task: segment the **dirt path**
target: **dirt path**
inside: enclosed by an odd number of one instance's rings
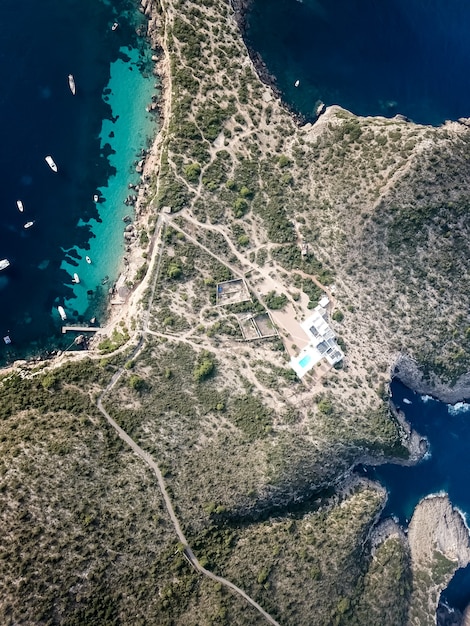
[[[97,400],[96,406],[110,425],[124,442],[148,465],[155,475],[168,513],[179,541],[183,546],[183,553],[192,566],[201,574],[214,581],[223,585],[242,598],[258,611],[266,621],[274,626],[280,626],[278,622],[245,592],[230,581],[209,571],[202,566],[189,545],[181,526],[168,493],[162,473],[158,465],[149,454],[145,451],[123,430],[111,416],[103,405],[104,398],[114,387],[126,371],[125,366],[114,374],[112,378]],[[147,280],[143,281],[133,295],[132,304],[126,307],[126,317],[138,310],[138,302],[151,281],[151,292],[147,307],[143,312],[141,331],[135,331],[134,337],[140,334],[140,339],[129,357],[127,363],[137,358],[145,347],[146,337],[160,334],[149,330],[150,311],[155,293],[160,271],[161,255],[163,248],[161,234],[166,224],[165,215],[160,213],[157,223],[149,268],[147,272]],[[164,122],[160,132],[165,134],[171,115],[171,77],[168,71],[168,96],[166,100]],[[167,44],[167,21],[165,19],[162,43],[166,58],[170,59]],[[161,164],[162,148],[161,144],[157,159],[152,165],[158,170]],[[186,343],[196,346],[191,340],[184,338]],[[163,15],[166,9],[165,4],[162,0]],[[158,193],[158,180],[157,185],[156,197]],[[207,248],[208,253],[214,256]]]
[[[103,404],[103,399],[112,390],[126,370],[124,365],[118,372],[114,374],[107,386],[97,400],[97,407],[102,414],[121,439],[148,465],[155,475],[168,513],[179,541],[183,546],[183,551],[190,564],[200,573],[210,579],[223,585],[241,597],[252,606],[273,626],[280,626],[278,622],[253,599],[241,589],[230,581],[209,571],[202,566],[189,545],[181,526],[168,493],[162,473],[158,465],[149,454],[145,451],[122,429],[106,410]],[[127,362],[132,361],[137,358],[145,346],[145,336],[157,334],[146,329],[145,324],[149,322],[147,316],[140,340]]]

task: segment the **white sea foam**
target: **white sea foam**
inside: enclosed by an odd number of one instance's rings
[[[441,490],[441,491],[429,494],[424,497],[423,500],[428,500],[446,496],[448,496],[447,492],[443,490]]]
[[[459,402],[454,405],[448,405],[448,413],[451,415],[456,415],[462,413],[468,412],[470,409],[470,404],[462,402]]]
[[[467,513],[463,511],[458,507],[454,507],[454,509],[458,512],[462,519],[466,527],[469,534],[470,536],[470,528],[467,517]]]
[[[426,395],[422,395],[421,397],[421,401],[424,403],[426,403],[430,401],[431,400],[435,400],[431,397],[433,396]]]
[[[422,458],[423,461],[429,460],[432,456],[432,454],[430,446],[428,445],[426,452]],[[428,443],[429,445],[429,442]]]

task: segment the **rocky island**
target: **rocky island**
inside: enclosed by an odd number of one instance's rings
[[[408,538],[396,528],[378,534],[376,526],[387,498],[383,487],[350,474],[358,462],[409,461],[415,436],[389,408],[388,383],[394,374],[418,388],[452,401],[469,396],[466,378],[470,361],[468,189],[470,129],[463,119],[437,128],[416,125],[402,118],[359,118],[339,107],[328,107],[315,123],[299,124],[270,87],[261,81],[239,30],[242,8],[224,0],[146,0],[142,3],[164,88],[161,132],[141,169],[146,185],[137,202],[138,221],[131,255],[140,261],[128,303],[115,313],[88,355],[64,357],[52,365],[18,366],[1,376],[0,438],[2,470],[1,622],[7,624],[308,624],[389,625],[434,623],[438,596],[453,571],[468,561],[468,533],[446,499],[424,501],[413,515]],[[326,342],[334,339],[344,358],[332,364],[321,341],[313,345],[303,323],[316,314]],[[321,356],[299,379],[291,366],[303,349]]]

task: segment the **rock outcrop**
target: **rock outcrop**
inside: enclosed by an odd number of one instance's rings
[[[418,393],[435,397],[443,402],[452,404],[470,399],[470,374],[466,374],[460,377],[452,386],[440,380],[436,376],[432,376],[428,381],[424,376],[418,364],[414,359],[403,355],[398,359],[393,376]]]
[[[423,626],[436,623],[436,611],[441,591],[447,586],[456,570],[467,565],[470,561],[470,536],[461,514],[453,507],[448,497],[445,495],[426,498],[419,503],[415,510],[409,526],[408,535],[411,556],[413,577],[413,587],[409,617],[409,626]]]

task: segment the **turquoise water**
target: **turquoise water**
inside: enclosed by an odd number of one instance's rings
[[[70,338],[62,336],[57,306],[65,306],[69,323],[82,322],[96,316],[101,322],[106,309],[108,289],[118,275],[124,248],[122,216],[133,211],[122,203],[127,195],[129,182],[139,182],[134,165],[157,131],[157,117],[146,113],[146,107],[158,93],[149,43],[135,32],[145,26],[146,19],[138,10],[138,0],[40,0],[2,0],[0,10],[0,80],[3,87],[0,96],[0,121],[2,132],[0,155],[0,257],[9,259],[11,266],[0,273],[0,337],[10,336],[13,342],[7,346],[0,340],[0,365],[18,358],[40,355],[70,345]],[[43,159],[50,153],[60,169],[57,174],[51,172]],[[71,95],[67,77],[70,72],[75,78],[78,93]],[[70,282],[75,271],[81,279],[79,286]],[[19,212],[16,205],[18,198],[24,203],[24,213]],[[98,192],[102,200],[96,205],[92,196]],[[26,231],[23,224],[34,220],[34,226]],[[92,266],[84,262],[86,253],[93,259]],[[114,32],[111,27],[116,20],[120,25]],[[107,275],[108,283],[101,285]]]
[[[304,368],[310,363],[311,359],[312,358],[308,355],[306,355],[299,361],[299,365],[303,368]]]
[[[72,265],[69,259],[63,261],[61,267],[69,273],[71,278],[76,271],[80,278],[80,284],[73,286],[73,297],[65,299],[65,308],[68,316],[90,318],[96,316],[96,297],[91,300],[86,291],[98,288],[107,280],[103,290],[104,294],[118,277],[121,268],[125,247],[123,235],[124,225],[122,218],[127,215],[133,216],[133,209],[123,203],[127,196],[136,192],[127,188],[129,183],[139,183],[140,177],[135,168],[135,161],[141,159],[139,151],[148,146],[156,131],[156,117],[145,110],[155,92],[155,78],[150,71],[152,66],[151,59],[147,58],[148,71],[143,75],[139,69],[142,62],[138,49],[120,48],[121,56],[110,67],[111,76],[104,92],[111,107],[112,119],[104,119],[99,137],[102,150],[107,148],[109,163],[115,173],[108,178],[107,185],[98,188],[98,218],[90,221],[93,235],[86,249],[74,247],[77,257]],[[92,265],[85,261],[86,254],[92,259]],[[86,225],[80,219],[78,227]],[[147,49],[147,57],[151,56],[151,51]]]

